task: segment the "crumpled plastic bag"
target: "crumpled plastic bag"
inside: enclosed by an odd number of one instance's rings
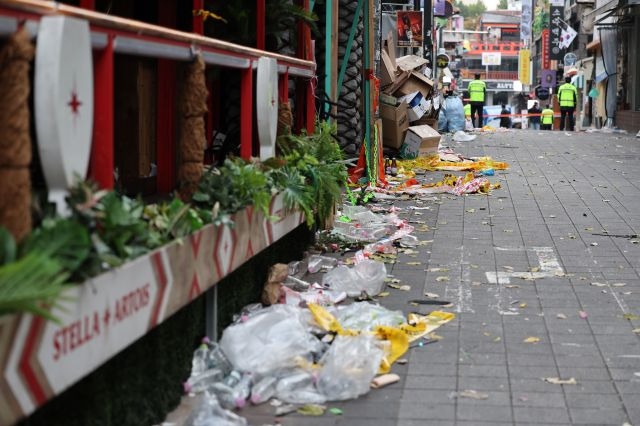
[[[360,262],[352,268],[350,268],[344,265],[340,265],[327,273],[323,278],[323,284],[328,285],[333,291],[346,292],[349,297],[354,297],[359,296],[363,290],[370,296],[374,296],[380,293],[384,287],[384,280],[387,275],[386,268],[384,263],[367,259]]]
[[[337,336],[329,349],[323,358],[323,366],[318,376],[317,388],[329,400],[343,400],[356,398],[368,392],[370,388],[370,383],[378,371],[383,355],[383,351],[378,345],[374,336],[366,334],[355,336]]]
[[[405,323],[405,319],[404,314],[400,311],[392,311],[379,305],[366,302],[357,302],[349,305],[339,306],[335,313],[336,318],[345,329],[373,331],[378,326],[386,326],[397,327]]]
[[[206,393],[189,416],[183,426],[245,426],[248,424],[245,418],[241,417],[234,413],[221,407],[215,395]]]
[[[466,142],[474,140],[478,136],[474,135],[470,135],[465,132],[461,130],[457,131],[456,131],[453,137],[453,140],[459,142]]]
[[[460,98],[455,96],[450,96],[445,99],[445,107],[440,110],[438,124],[439,130],[442,132],[454,132],[466,129],[465,128],[465,122],[464,107]]]
[[[322,349],[322,343],[308,331],[307,321],[302,309],[292,306],[279,304],[268,307],[250,317],[246,321],[232,325],[225,329],[219,343],[221,348],[235,369],[263,376],[269,375],[278,370],[295,367],[300,358],[310,358],[312,354]]]

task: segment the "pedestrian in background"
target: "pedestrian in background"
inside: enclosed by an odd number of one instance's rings
[[[540,130],[541,116],[539,115],[543,112],[542,111],[539,107],[537,102],[534,102],[534,105],[527,111],[530,115],[529,119],[530,127],[535,130]]]
[[[565,129],[565,118],[567,121],[567,130],[572,131],[574,130],[574,113],[577,103],[577,89],[571,82],[571,77],[565,77],[565,84],[561,85],[558,91],[558,97],[560,105],[561,118],[560,123],[560,129],[561,131]]]
[[[550,105],[547,105],[545,109],[541,112],[542,115],[541,120],[542,126],[542,130],[552,130],[553,128],[554,111],[550,108]]]
[[[471,107],[471,116],[473,124],[478,128],[483,127],[483,110],[485,101],[486,89],[486,83],[480,79],[480,74],[475,74],[475,79],[469,83],[468,88]],[[476,122],[476,113],[478,117]]]
[[[509,128],[511,127],[511,123],[510,112],[507,108],[505,104],[501,104],[502,108],[500,115],[501,115],[500,120],[500,127],[505,128]]]

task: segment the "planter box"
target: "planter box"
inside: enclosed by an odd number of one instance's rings
[[[304,215],[299,212],[284,213],[282,196],[278,195],[271,201],[270,214],[282,218],[271,222],[251,207],[236,213],[233,218],[235,227],[208,225],[193,235],[165,246],[120,267],[102,274],[66,291],[60,307],[52,312],[61,320],[60,325],[28,314],[7,315],[0,318],[0,425],[12,424],[87,375],[148,332],[255,255],[294,229],[304,221]]]

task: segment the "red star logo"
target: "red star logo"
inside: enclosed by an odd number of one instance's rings
[[[68,103],[68,105],[71,109],[71,110],[74,115],[78,115],[79,113],[79,108],[82,104],[83,103],[79,101],[77,94],[74,89],[71,94],[71,99]]]

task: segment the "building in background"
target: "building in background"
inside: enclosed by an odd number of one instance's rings
[[[476,73],[480,74],[482,79],[487,83],[487,94],[486,105],[498,105],[502,103],[513,105],[518,103],[514,98],[521,93],[521,87],[518,83],[518,68],[519,52],[522,46],[520,39],[520,25],[521,19],[519,10],[497,10],[484,12],[477,25],[477,32],[470,37],[469,48],[463,54],[461,73],[463,83],[462,87],[466,89]],[[487,65],[489,62],[496,65]]]

